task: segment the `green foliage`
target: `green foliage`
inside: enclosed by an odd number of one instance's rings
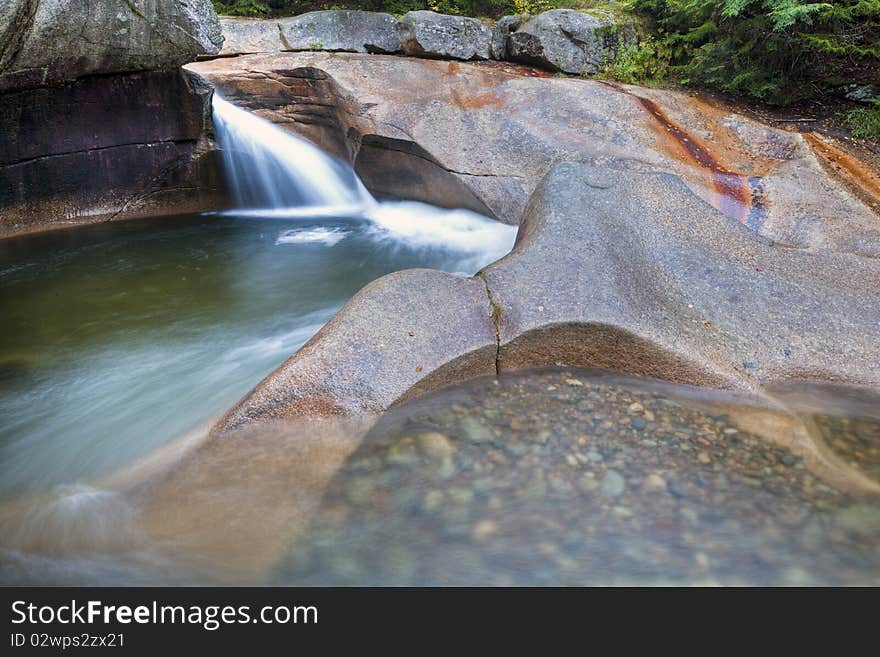
[[[430,10],[440,13],[455,15],[492,17],[496,18],[506,14],[529,13],[534,14],[563,5],[569,6],[573,3],[562,0],[327,0],[264,0],[260,2],[256,0],[213,0],[216,11],[222,15],[249,16],[270,15],[275,16],[299,14],[322,9],[352,9],[387,12],[398,16],[414,10]]]
[[[627,46],[619,50],[615,58],[604,66],[601,73],[601,77],[630,84],[652,85],[662,83],[667,76],[671,54],[669,46],[663,41],[648,36],[643,38],[638,42]]]
[[[631,0],[632,6],[655,20],[659,39],[669,54],[670,73],[678,82],[703,85],[729,92],[743,93],[774,103],[783,104],[813,95],[824,87],[854,75],[869,79],[880,75],[880,0],[844,0],[836,2],[806,2],[802,0]]]
[[[859,108],[848,113],[845,119],[846,123],[851,127],[853,136],[860,138],[868,139],[880,142],[880,100],[875,100],[873,107],[867,108]]]
[[[269,14],[269,6],[265,3],[254,0],[213,0],[214,9],[218,14],[232,16],[262,16]]]

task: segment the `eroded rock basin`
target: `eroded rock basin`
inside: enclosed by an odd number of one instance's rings
[[[0,242],[0,464],[0,498],[101,477],[199,426],[222,412],[312,336],[361,287],[390,272],[413,267],[434,267],[468,275],[510,249],[514,229],[469,213],[451,213],[416,204],[376,205],[370,218],[351,209],[349,214],[282,211],[158,218],[24,236]]]
[[[863,389],[798,386],[798,394],[780,390],[773,402],[598,371],[566,368],[523,372],[475,380],[408,402],[379,418],[302,420],[251,427],[130,469],[93,486],[65,490],[3,506],[0,574],[5,583],[182,583],[395,585],[453,584],[878,584],[880,513],[877,494],[878,398]],[[825,401],[820,409],[806,393],[811,391]]]

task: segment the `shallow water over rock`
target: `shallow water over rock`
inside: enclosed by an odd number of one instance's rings
[[[553,369],[480,379],[417,399],[376,418],[325,418],[264,425],[224,435],[135,466],[95,487],[58,489],[50,495],[18,500],[0,508],[0,580],[9,583],[181,583],[367,585],[482,584],[879,584],[880,499],[866,443],[874,450],[879,421],[876,398],[858,389],[822,389],[827,415],[792,392],[761,400],[644,379],[623,378],[600,370]],[[832,428],[815,434],[814,425]]]
[[[867,449],[876,451],[880,418],[875,411],[860,417],[773,411],[752,401],[703,390],[584,371],[549,371],[484,380],[447,390],[390,412],[365,438],[328,487],[314,525],[284,571],[285,581],[314,584],[483,584],[514,585],[609,584],[876,584],[880,554],[880,499],[846,478],[846,467],[816,457],[822,438],[846,452],[844,460],[876,465]],[[837,390],[838,410],[854,392]],[[814,424],[825,427],[819,436],[804,427]]]

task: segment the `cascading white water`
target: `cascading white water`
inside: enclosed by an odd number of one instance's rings
[[[326,154],[306,140],[222,99],[215,93],[213,103],[216,134],[222,148],[226,172],[237,206],[233,213],[240,216],[275,217],[279,218],[360,217],[371,223],[376,240],[390,239],[417,248],[445,250],[462,254],[462,268],[471,273],[510,252],[515,238],[516,228],[467,210],[447,210],[416,202],[376,202],[350,166]],[[276,244],[320,243],[331,248],[346,237],[345,230],[333,229],[286,231],[279,236]]]
[[[372,205],[373,200],[351,168],[325,154],[305,139],[285,131],[265,120],[220,98],[215,94],[213,100],[213,113],[217,138],[223,150],[223,159],[232,193],[238,206],[242,208],[276,209],[280,208],[342,205],[359,208]]]

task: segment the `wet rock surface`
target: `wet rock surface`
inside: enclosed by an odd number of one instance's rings
[[[633,168],[630,163],[605,162],[601,167],[564,163],[551,170],[532,197],[513,253],[482,272],[488,290],[499,309],[499,369],[551,364],[596,365],[630,373],[719,387],[762,387],[811,372],[814,378],[880,385],[873,368],[863,365],[880,361],[876,331],[880,296],[870,281],[880,279],[880,262],[847,254],[808,254],[763,243],[741,225],[730,225],[725,217],[692,194],[674,176]],[[863,354],[865,360],[853,360],[848,354]]]
[[[416,156],[463,185],[494,215],[506,223],[519,224],[532,191],[555,163],[624,160],[681,176],[689,189],[737,223],[741,223],[760,236],[793,249],[857,252],[870,257],[880,256],[880,227],[876,213],[846,186],[861,179],[872,190],[877,183],[866,179],[874,174],[843,166],[841,154],[836,155],[837,168],[820,165],[813,142],[798,134],[771,127],[679,91],[608,85],[598,81],[542,76],[539,70],[494,62],[474,63],[339,53],[284,53],[225,58],[188,65],[227,97],[349,159],[366,177],[371,173],[359,167],[358,156],[363,142],[389,151],[380,171],[371,171],[389,183],[397,177],[407,182],[404,190],[411,199],[429,199],[436,178],[426,177],[421,186],[412,184],[406,174]],[[461,195],[449,195],[452,203],[461,204]],[[382,190],[393,194],[390,183]]]
[[[870,419],[819,415],[813,418],[819,434],[832,452],[842,458],[853,467],[862,471],[874,480],[880,482],[880,424]]]
[[[559,370],[501,376],[440,392],[396,409],[375,426],[330,482],[313,524],[277,576],[283,581],[298,584],[539,584],[746,584],[769,585],[878,584],[880,509],[876,496],[841,491],[812,473],[799,457],[738,426],[736,400],[700,396],[699,391],[616,378],[593,371]],[[849,427],[839,423],[834,436],[850,442]],[[877,417],[857,420],[877,429]]]
[[[227,431],[256,422],[314,415],[357,415],[382,411],[403,396],[464,379],[494,372],[495,338],[482,281],[432,270],[411,269],[384,276],[365,287],[313,338],[218,422],[218,430]]]
[[[101,3],[82,0],[11,0],[0,7],[0,235],[71,224],[223,208],[226,200],[211,139],[210,88],[194,76],[179,71],[180,65],[219,51],[223,39],[215,12],[209,0],[177,1],[109,0]]]
[[[865,481],[880,421],[876,393],[839,386],[823,388],[824,411],[790,393],[769,399],[624,377],[606,371],[555,368],[484,377],[408,402],[377,418],[305,418],[255,425],[206,441],[196,436],[93,485],[65,487],[46,495],[0,504],[0,581],[6,584],[444,585],[664,584],[673,585],[877,585],[880,561],[880,499],[876,481]],[[833,444],[835,461],[815,458]],[[813,431],[817,424],[832,428],[830,433]]]
[[[784,380],[823,379],[877,386],[877,330],[879,218],[819,163],[802,136],[773,129],[680,93],[618,86],[583,80],[532,77],[493,66],[384,57],[316,54],[253,57],[191,65],[226,94],[260,111],[264,89],[269,119],[307,123],[305,131],[349,154],[369,185],[378,179],[392,196],[395,171],[410,171],[414,160],[424,163],[419,177],[401,175],[407,194],[417,198],[443,176],[471,191],[469,196],[445,187],[452,202],[479,209],[474,200],[499,217],[522,222],[515,252],[484,272],[485,296],[467,311],[487,314],[496,333],[495,371],[538,365],[603,366],[630,373],[702,385],[758,390]],[[467,356],[455,349],[441,355],[433,348],[437,364]],[[294,376],[272,384],[279,390],[297,385]],[[344,361],[359,369],[359,346]],[[343,376],[325,368],[326,387]],[[394,316],[384,314],[379,322],[391,326]],[[427,368],[420,391],[430,388]],[[242,401],[244,418],[251,401]]]
[[[216,152],[208,136],[211,131],[210,88],[195,76],[182,71],[157,71],[120,75],[94,76],[57,86],[23,90],[0,95],[0,235],[42,228],[162,214],[170,214],[224,207],[227,201]],[[71,106],[82,110],[71,112]]]

